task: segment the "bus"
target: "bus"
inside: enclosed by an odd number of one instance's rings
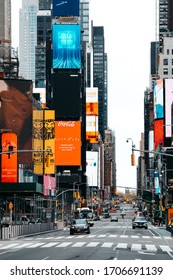
[[[92,227],[94,224],[93,219],[94,215],[93,214],[93,210],[88,207],[83,207],[81,208],[76,208],[78,209],[74,211],[74,218],[77,219],[86,219],[90,225]]]

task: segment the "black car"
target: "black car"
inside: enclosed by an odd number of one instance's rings
[[[136,227],[141,228],[142,228],[148,229],[148,223],[146,219],[144,218],[146,217],[136,217],[138,218],[134,218],[132,221],[132,228],[135,229]]]
[[[118,222],[118,217],[116,216],[111,216],[110,221],[113,222]]]
[[[87,221],[86,219],[74,219],[70,224],[70,235],[73,235],[75,233],[85,233],[90,234],[90,225]]]

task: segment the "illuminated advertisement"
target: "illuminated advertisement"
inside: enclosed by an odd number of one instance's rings
[[[86,116],[86,140],[90,142],[88,143],[98,143],[98,116]]]
[[[55,112],[52,110],[34,110],[33,113],[33,148],[34,152],[33,153],[34,173],[37,174],[54,174],[55,170],[55,124],[54,119],[55,121]],[[50,152],[45,151],[50,149]]]
[[[61,24],[59,24],[53,25],[52,31],[53,33],[52,48],[53,46],[53,68],[56,69],[80,69],[81,67],[81,49],[80,45],[81,37],[80,25],[73,24],[67,24],[59,25]]]
[[[98,152],[94,151],[86,151],[86,168],[87,182],[89,186],[98,186]]]
[[[154,119],[159,119],[164,118],[164,114],[163,97],[163,80],[162,79],[154,81]]]
[[[31,150],[32,146],[32,87],[32,81],[28,80],[7,79],[3,80],[1,78],[0,83],[0,129],[7,129],[18,135],[18,150]],[[18,153],[18,163],[23,164],[32,163],[32,153],[27,152],[25,153]]]
[[[155,120],[154,123],[154,150],[156,150],[159,144],[162,143],[162,146],[164,146],[164,121],[162,120]]]
[[[172,122],[173,118],[172,114],[173,100],[173,79],[165,79],[165,137],[171,137],[172,135]]]
[[[56,182],[55,177],[53,177],[49,175],[44,175],[44,195],[47,196],[54,195],[55,190],[56,186]]]
[[[159,179],[159,175],[158,170],[155,170],[154,173],[154,182],[155,194],[160,194],[160,190]]]
[[[15,152],[13,154],[13,152],[9,154],[1,154],[1,181],[2,183],[11,182],[17,182],[17,153]],[[13,151],[16,151],[17,149],[17,135],[13,133],[7,133],[9,132],[5,133],[2,133],[1,136],[1,140],[2,152],[6,152],[10,150]]]
[[[98,116],[98,88],[86,88],[86,116]]]
[[[55,124],[55,132],[56,138],[55,145],[56,149],[55,154],[55,164],[59,166],[80,166],[81,164],[81,122],[79,121],[56,121]]]
[[[53,16],[79,16],[79,0],[69,0],[65,1],[59,0],[53,0]]]

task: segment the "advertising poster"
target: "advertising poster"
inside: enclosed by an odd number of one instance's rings
[[[79,121],[56,121],[55,123],[56,143],[55,141],[56,151],[55,164],[59,166],[80,166],[81,164],[81,122]]]
[[[17,151],[17,135],[13,133],[11,133],[5,132],[1,134],[1,138],[2,152],[8,152],[9,150],[14,151],[14,152],[13,152],[9,154],[2,154],[1,157],[1,182],[4,183],[10,182],[12,183],[17,182],[17,177],[18,179],[17,172],[18,172],[17,165],[17,152],[16,153],[15,151]]]
[[[71,0],[65,1],[57,0],[53,0],[53,16],[67,16],[65,17],[72,16],[79,16],[79,0]]]

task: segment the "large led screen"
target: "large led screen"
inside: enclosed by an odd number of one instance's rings
[[[173,110],[173,79],[165,79],[165,137],[172,137],[172,131],[173,115],[172,116]]]
[[[80,96],[81,82],[81,76],[80,74],[60,73],[54,73],[53,76],[53,107],[55,111],[55,116],[56,120],[60,119],[60,120],[65,118],[68,119],[68,118],[79,119],[81,114],[81,100]]]
[[[162,146],[164,146],[164,121],[162,120],[155,120],[154,123],[154,150],[156,150],[158,146],[158,145],[162,143]]]
[[[94,151],[87,151],[86,154],[86,168],[87,182],[89,186],[98,186],[98,152]]]
[[[160,119],[164,118],[164,114],[163,97],[163,80],[162,79],[154,81],[154,119]]]
[[[56,137],[55,146],[55,164],[58,166],[80,166],[81,164],[81,122],[79,121],[56,121],[55,124],[55,133]]]
[[[79,0],[69,0],[65,1],[59,0],[53,0],[53,16],[79,16]]]
[[[32,81],[30,80],[5,79],[5,80],[1,79],[0,82],[0,129],[5,129],[10,130],[17,135],[18,139],[18,150],[31,150],[32,148],[32,89]],[[23,153],[18,153],[18,164],[32,163],[32,152],[27,152]]]
[[[6,133],[2,133],[1,136],[1,142],[2,152],[6,152],[10,150],[9,149],[13,150],[15,152],[8,154],[2,154],[1,157],[1,167],[0,165],[1,173],[1,180],[2,184],[4,182],[17,182],[17,157],[18,155],[16,151],[17,151],[17,135],[13,133],[8,132]]]
[[[56,69],[80,69],[81,67],[81,49],[80,44],[81,38],[80,29],[80,25],[73,24],[67,24],[60,25],[62,24],[53,25],[52,31],[53,33],[53,64],[53,68]]]

